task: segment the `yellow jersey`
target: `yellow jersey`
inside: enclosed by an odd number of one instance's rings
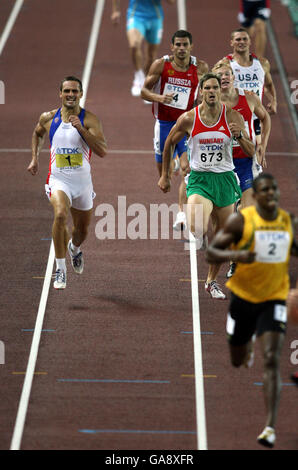
[[[282,300],[286,300],[289,288],[289,279],[288,268],[290,255],[290,251],[293,240],[293,232],[290,214],[279,208],[277,218],[272,221],[264,220],[258,213],[255,206],[250,206],[240,211],[244,218],[244,225],[242,238],[237,244],[233,245],[232,249],[239,250],[248,250],[256,253],[256,261],[250,264],[242,263],[237,263],[235,272],[226,284],[229,289],[237,296],[252,303],[258,303],[277,299]]]

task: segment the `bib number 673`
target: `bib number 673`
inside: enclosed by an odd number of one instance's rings
[[[205,162],[212,163],[213,159],[215,159],[213,160],[219,162],[221,161],[223,157],[221,152],[214,153],[216,152],[209,152],[207,153],[201,153],[200,157],[202,162]]]

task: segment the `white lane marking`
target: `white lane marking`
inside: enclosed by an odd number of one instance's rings
[[[178,29],[187,30],[186,10],[185,1],[185,0],[177,0],[178,19]]]
[[[195,380],[196,406],[197,438],[198,450],[207,450],[207,441],[206,418],[205,406],[204,389],[203,367],[202,360],[202,351],[201,338],[200,317],[199,296],[198,287],[197,260],[196,240],[191,232],[189,232],[191,279],[192,305],[193,321],[193,332],[194,354]]]
[[[10,450],[20,450],[29,401],[37,358],[41,333],[45,312],[55,257],[53,242],[52,240],[49,254],[45,278],[42,291],[38,312],[28,362],[22,392],[19,404],[18,411],[11,443]],[[89,48],[96,48],[98,32],[100,27],[102,11],[104,6],[105,0],[97,0],[96,8],[94,15],[92,28],[88,48],[88,52],[84,68],[84,79],[83,83],[85,96],[86,97],[95,50],[90,52]]]
[[[16,0],[16,1],[9,17],[2,34],[0,40],[0,57],[2,53],[7,41],[9,37],[18,15],[23,4],[24,0]]]

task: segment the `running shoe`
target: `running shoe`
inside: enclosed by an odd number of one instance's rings
[[[236,262],[235,264],[234,262],[230,264],[229,269],[226,274],[226,278],[228,279],[232,277],[235,271],[236,267]]]
[[[57,269],[55,275],[55,280],[53,286],[56,289],[65,289],[66,287],[66,273],[60,269]]]
[[[272,448],[274,446],[276,438],[275,431],[272,427],[268,427],[267,425],[263,431],[257,438],[257,442],[262,445]]]
[[[68,247],[68,251],[71,259],[71,263],[74,271],[78,274],[82,274],[84,267],[84,263],[83,254],[81,251],[77,254],[75,255],[74,256],[73,251],[71,248],[71,240],[69,240]]]
[[[173,225],[173,229],[177,231],[181,231],[185,230],[187,225],[186,220],[186,216],[184,212],[183,211],[179,211],[177,214],[176,219]]]
[[[219,285],[216,281],[212,281],[209,283],[205,283],[205,291],[208,292],[213,299],[221,300],[225,300],[226,298],[226,296],[222,290]]]

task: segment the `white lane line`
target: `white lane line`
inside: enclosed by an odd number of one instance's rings
[[[193,331],[194,353],[195,383],[196,405],[197,438],[198,450],[207,450],[207,441],[206,418],[205,408],[204,385],[202,355],[202,353],[200,319],[200,313],[199,300],[198,285],[197,262],[196,240],[191,232],[189,232],[189,240],[191,276],[192,307],[193,315]]]
[[[185,4],[185,0],[177,0],[178,19],[178,29],[187,30],[186,10]]]
[[[23,4],[24,0],[16,0],[16,1],[9,17],[2,34],[0,40],[0,57],[2,53],[6,43],[9,37],[18,15]]]
[[[20,450],[29,401],[37,358],[41,333],[45,312],[50,284],[52,275],[54,260],[55,259],[53,241],[51,244],[45,277],[36,322],[25,377],[16,420],[11,443],[10,450]],[[91,32],[87,56],[84,68],[85,86],[84,92],[86,98],[94,53],[89,51],[90,46],[95,49],[97,44],[94,40],[94,36],[97,39],[100,23],[101,15],[104,6],[105,0],[97,0],[96,8],[93,20],[93,26]]]

